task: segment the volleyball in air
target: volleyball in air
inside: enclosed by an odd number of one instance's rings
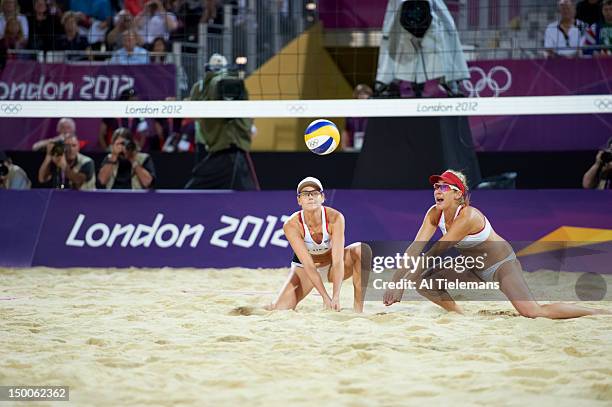
[[[310,123],[307,128],[304,135],[305,143],[309,150],[314,153],[320,155],[326,155],[332,153],[338,146],[340,142],[340,134],[338,129],[334,123],[328,120],[320,119]]]

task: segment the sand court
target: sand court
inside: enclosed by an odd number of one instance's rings
[[[257,308],[271,301],[286,277],[288,269],[235,269],[217,270],[175,269],[0,269],[0,385],[70,385],[70,403],[57,402],[53,405],[233,405],[240,402],[252,405],[316,405],[385,406],[453,403],[457,404],[587,406],[609,406],[612,402],[612,316],[598,316],[562,321],[518,317],[508,302],[463,302],[467,316],[449,314],[426,301],[403,302],[387,309],[380,303],[367,302],[362,316],[352,312],[352,288],[349,280],[344,284],[341,313],[323,311],[320,297],[311,294],[295,311],[269,312]],[[582,303],[612,310],[612,301]],[[545,273],[534,273],[528,279],[545,278]],[[610,287],[612,276],[605,276]]]

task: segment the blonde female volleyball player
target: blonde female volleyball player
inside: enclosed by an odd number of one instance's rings
[[[451,274],[455,277],[474,278],[487,282],[498,282],[501,290],[521,315],[529,318],[544,317],[554,319],[571,318],[589,315],[610,313],[606,311],[559,303],[542,305],[535,301],[523,277],[521,266],[511,246],[494,231],[488,219],[477,209],[469,205],[468,189],[465,176],[460,172],[448,170],[441,175],[433,175],[429,179],[434,188],[435,203],[428,211],[413,243],[407,250],[408,256],[418,256],[439,226],[443,236],[424,257],[441,255],[454,245],[463,256],[475,258],[484,256],[483,267],[461,276],[451,270],[443,270],[435,274],[434,279],[444,278]],[[418,290],[422,295],[449,311],[462,312],[461,309],[444,289],[436,289],[436,284],[429,284],[432,289]],[[398,282],[402,277],[415,280],[418,288],[423,278],[431,278],[427,275],[435,271],[417,267],[414,273],[408,273],[404,270],[398,271],[393,278]],[[386,290],[383,301],[388,306],[401,300],[403,290]]]
[[[285,235],[294,252],[290,273],[275,301],[266,308],[270,310],[281,310],[294,309],[301,300],[306,297],[313,288],[320,294],[327,309],[340,310],[339,298],[342,281],[352,277],[354,292],[354,311],[363,312],[363,303],[361,281],[361,243],[353,243],[345,248],[345,219],[339,211],[323,205],[325,198],[321,182],[313,177],[307,177],[297,185],[297,201],[302,209],[294,214],[285,222],[284,229]],[[323,277],[333,284],[333,291],[330,297],[323,283]]]

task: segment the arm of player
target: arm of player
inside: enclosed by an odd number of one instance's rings
[[[344,258],[345,236],[345,221],[344,217],[341,213],[337,213],[333,222],[330,223],[330,231],[332,248],[332,259],[331,272],[333,287],[332,304],[332,308],[339,311],[340,310],[339,299],[341,287],[344,277]]]
[[[438,216],[433,206],[426,214],[413,243],[408,247],[405,253],[409,256],[418,256],[423,250],[426,245],[434,234],[437,226],[437,222]],[[383,303],[387,306],[392,305],[393,303],[401,301],[404,290],[399,288],[395,289],[387,289],[383,295]],[[396,271],[393,277],[393,281],[397,282],[406,277],[406,276],[411,270],[401,269]],[[408,274],[411,277],[415,274]]]
[[[462,214],[455,219],[452,226],[444,236],[434,244],[431,248],[425,255],[425,259],[431,256],[440,256],[445,253],[453,247],[470,233],[470,231],[478,227],[477,223],[479,218],[477,215],[468,208],[464,210]],[[414,274],[415,276],[419,276],[426,271],[422,265],[429,262],[425,261],[420,263]]]
[[[407,248],[405,252],[407,256],[414,257],[419,256],[431,238],[435,233],[437,226],[438,214],[434,206],[428,210],[425,216],[414,240],[411,245]],[[393,277],[393,281],[398,281],[402,278],[405,277],[409,270],[398,270]]]
[[[321,296],[326,307],[327,308],[331,308],[331,299],[326,290],[320,275],[317,271],[313,260],[309,253],[297,228],[288,221],[283,227],[285,235],[295,253],[303,266],[305,273]]]

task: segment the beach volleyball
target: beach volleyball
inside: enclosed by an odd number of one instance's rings
[[[326,155],[332,153],[337,148],[340,143],[340,137],[339,130],[333,122],[323,119],[319,119],[310,123],[306,129],[304,136],[305,143],[309,150],[314,153],[320,155]]]

